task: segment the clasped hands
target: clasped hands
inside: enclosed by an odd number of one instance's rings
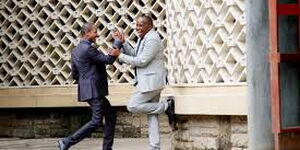
[[[114,40],[117,41],[121,42],[123,44],[125,41],[124,34],[117,29],[115,29],[113,35]],[[108,50],[108,54],[112,56],[118,57],[120,54],[121,53],[119,48],[113,46],[113,48],[109,48]]]
[[[117,57],[119,56],[121,52],[120,53],[120,49],[116,48],[108,48],[107,53],[108,51],[108,54],[112,56]]]

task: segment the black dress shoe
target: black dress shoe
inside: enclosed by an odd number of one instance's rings
[[[164,112],[167,114],[169,122],[169,125],[174,128],[176,124],[175,108],[175,102],[173,98],[174,97],[169,97],[167,101],[168,105],[168,107],[166,111]]]
[[[59,150],[68,150],[68,146],[64,143],[62,139],[61,139],[56,142],[58,142],[58,146]]]

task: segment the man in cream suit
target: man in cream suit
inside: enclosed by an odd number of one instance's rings
[[[126,42],[123,34],[119,31],[115,31],[114,36],[115,40],[113,45],[116,47],[123,47],[122,52],[119,56],[119,60],[135,67],[135,73],[136,83],[134,84],[136,88],[126,108],[131,112],[136,113],[144,113],[148,115],[149,136],[149,140],[150,144],[149,150],[160,150],[159,124],[158,115],[165,112],[168,116],[170,125],[174,126],[175,122],[174,105],[174,99],[163,102],[159,102],[160,96],[163,89],[166,83],[166,79],[167,71],[164,65],[165,58],[163,52],[163,48],[160,37],[156,31],[154,30],[152,18],[147,15],[143,15],[137,18],[136,25],[136,30],[138,34],[139,38],[136,47],[134,48],[127,42]]]

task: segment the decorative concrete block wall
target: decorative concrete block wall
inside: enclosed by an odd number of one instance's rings
[[[246,52],[245,45],[245,0],[180,0],[182,1],[167,0],[167,19],[168,35],[167,39],[168,45],[168,58],[169,79],[172,85],[184,85],[188,86],[193,85],[229,85],[242,84],[246,82],[246,61],[245,56]]]
[[[132,46],[136,44],[137,35],[134,31],[136,17],[142,13],[150,13],[156,18],[155,25],[163,40],[164,45],[166,45],[166,23],[165,0],[144,0],[140,1],[126,0],[107,0],[103,1],[83,0],[31,0],[25,1],[7,0],[0,3],[0,77],[0,88],[15,87],[45,86],[60,85],[69,85],[73,84],[70,72],[70,50],[79,42],[80,28],[84,22],[95,22],[98,27],[100,37],[96,43],[104,53],[105,49],[110,46],[113,39],[110,31],[116,26],[123,30],[128,35],[128,39]],[[116,62],[112,65],[107,67],[110,83],[114,84],[119,83],[131,83],[134,76],[133,70],[128,66]]]
[[[134,19],[141,13],[152,13],[156,20],[155,25],[163,40],[164,45],[169,45],[165,54],[168,58],[169,80],[172,85],[182,85],[237,84],[246,82],[245,45],[245,0],[218,0],[214,1],[200,0],[168,1],[160,0],[144,0],[140,1],[122,0],[95,1],[89,0],[54,0],[48,1],[42,0],[36,1],[32,0],[22,1],[9,0],[0,3],[0,39],[0,87],[15,87],[53,85],[68,85],[73,84],[70,72],[70,51],[79,40],[79,30],[83,23],[89,21],[95,22],[99,27],[100,38],[96,41],[102,51],[111,45],[112,39],[110,32],[116,25],[128,35],[129,40],[132,45],[136,44],[137,35],[134,31],[135,25]],[[133,70],[128,66],[116,62],[107,68],[111,83],[131,83],[133,78]]]

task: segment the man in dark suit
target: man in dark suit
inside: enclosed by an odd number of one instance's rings
[[[112,150],[113,140],[116,121],[116,112],[112,107],[110,103],[105,96],[108,95],[108,89],[107,74],[105,64],[112,64],[121,52],[115,49],[110,49],[108,55],[106,55],[100,51],[99,51],[91,44],[95,42],[98,35],[96,26],[92,23],[87,23],[82,26],[81,32],[82,38],[80,42],[72,51],[72,73],[73,77],[78,84],[78,100],[89,104],[92,111],[92,115],[91,120],[74,133],[71,135],[58,141],[58,145],[60,150],[66,150],[73,145],[79,142],[96,129],[100,125],[102,124],[103,115],[105,119],[104,133],[103,150]]]

